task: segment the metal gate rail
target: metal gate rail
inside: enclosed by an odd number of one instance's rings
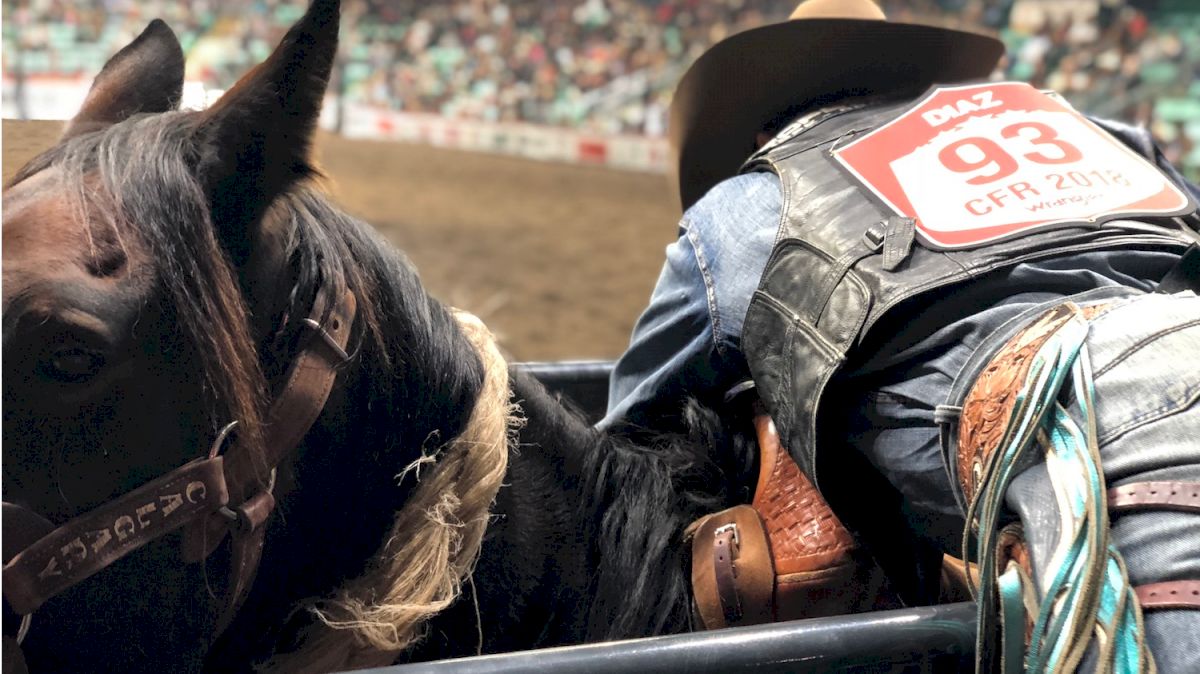
[[[685,674],[723,674],[742,671],[767,672],[828,672],[860,667],[873,672],[912,668],[961,671],[973,655],[975,636],[975,606],[972,602],[916,608],[659,637],[456,659],[367,670],[374,674],[411,674],[422,672],[464,674],[526,672],[583,673],[587,674],[669,672]]]

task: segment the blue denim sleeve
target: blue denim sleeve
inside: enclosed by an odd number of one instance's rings
[[[741,328],[752,296],[756,289],[777,234],[782,200],[778,177],[769,173],[755,173],[734,177],[717,185],[684,215],[679,239],[667,247],[665,263],[648,305],[634,327],[629,347],[618,361],[610,382],[608,413],[599,426],[606,427],[621,419],[643,426],[653,426],[651,403],[677,408],[688,395],[711,404],[718,401],[727,389],[747,376],[745,363],[739,349]]]

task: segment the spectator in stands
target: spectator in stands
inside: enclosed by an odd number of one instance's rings
[[[665,133],[662,111],[683,69],[715,42],[746,29],[782,19],[791,9],[789,0],[459,0],[435,3],[419,0],[351,0],[346,3],[341,56],[345,95],[354,102],[460,118],[573,126],[604,133]],[[877,0],[895,20],[965,28],[987,27],[1001,32],[1011,53],[1002,76],[1057,88],[1078,107],[1102,116],[1127,117],[1143,100],[1194,96],[1188,87],[1200,74],[1200,14],[1176,26],[1155,26],[1146,14],[1114,0],[1103,0],[1097,12],[1077,3],[1065,5],[1047,0]],[[5,69],[11,83],[13,73],[91,76],[114,50],[128,41],[153,17],[170,22],[189,54],[189,79],[200,79],[207,88],[226,88],[249,66],[258,61],[304,8],[307,0],[199,0],[192,2],[108,0],[90,5],[54,0],[5,0]],[[1197,133],[1197,119],[1183,133]]]

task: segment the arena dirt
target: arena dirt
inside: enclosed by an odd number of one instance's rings
[[[330,179],[330,190],[338,202],[379,229],[415,262],[426,285],[437,298],[476,313],[496,332],[508,356],[520,360],[616,357],[625,347],[632,326],[647,299],[662,263],[664,246],[676,236],[677,209],[665,176],[538,162],[404,144],[352,141],[326,134],[318,142],[318,160]],[[3,122],[3,172],[5,180],[33,155],[53,143],[62,126],[49,122]]]

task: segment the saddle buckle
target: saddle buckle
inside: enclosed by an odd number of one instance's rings
[[[740,540],[738,530],[737,522],[732,522],[721,526],[713,531],[714,536],[718,536],[727,532],[732,532],[733,536],[733,544],[740,546]]]

